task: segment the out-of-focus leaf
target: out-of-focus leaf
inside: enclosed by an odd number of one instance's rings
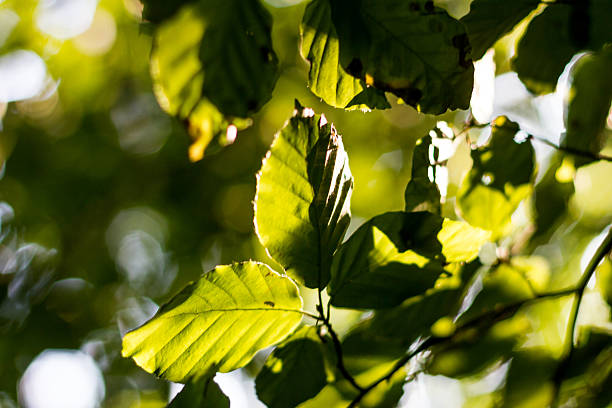
[[[172,1],[160,0],[142,0],[143,8],[142,15],[144,19],[153,23],[159,23],[170,18],[184,5],[196,1],[194,0],[176,0]]]
[[[505,35],[511,32],[516,25],[538,7],[540,0],[523,0],[517,1],[495,0],[474,0],[470,5],[470,13],[461,18],[461,22],[465,24],[472,49],[472,56],[474,60],[479,60],[494,43]]]
[[[551,380],[553,376],[558,363],[546,348],[540,349],[530,349],[515,351],[512,355],[504,389],[503,407],[519,407],[523,408],[548,406],[551,402],[553,387]]]
[[[494,269],[481,271],[481,276],[477,277],[476,287],[471,289],[476,292],[472,296],[472,301],[461,315],[457,321],[460,325],[464,323],[473,321],[478,318],[486,314],[531,298],[535,295],[529,283],[520,271],[509,264],[501,264]]]
[[[463,25],[428,0],[404,1],[391,0],[379,1],[364,0],[356,1],[343,0],[331,2],[332,18],[338,35],[341,63],[348,73],[381,90],[393,93],[407,103],[426,113],[439,114],[449,109],[468,109],[473,83],[473,69],[468,38]]]
[[[340,63],[340,50],[338,36],[331,15],[331,8],[329,0],[315,0],[308,5],[305,11],[301,26],[301,52],[304,58],[310,62],[309,79],[309,87],[314,94],[320,97],[329,105],[340,108],[357,108],[382,109],[391,108],[383,93],[367,87],[364,81],[348,74]]]
[[[605,259],[599,266],[596,271],[596,286],[599,291],[608,304],[612,307],[612,263],[609,259]]]
[[[531,239],[535,243],[547,241],[551,234],[554,227],[566,212],[570,198],[574,192],[573,176],[575,172],[573,164],[573,160],[561,154],[556,154],[551,159],[548,169],[540,181],[535,187],[534,192],[535,216],[535,225],[536,229]]]
[[[282,344],[278,346],[268,358],[264,366],[257,377],[255,382],[257,394],[260,400],[265,403],[267,407],[274,408],[294,407],[303,402],[317,395],[327,383],[323,347],[314,327],[304,327],[295,333]]]
[[[573,55],[582,50],[598,50],[606,43],[612,41],[612,33],[609,29],[609,23],[612,18],[612,3],[606,0],[593,0],[581,2],[558,2],[548,7],[532,20],[517,47],[517,55],[513,62],[513,67],[521,80],[531,92],[540,94],[554,91],[558,78]]]
[[[531,183],[534,171],[534,151],[530,142],[515,143],[514,138],[519,129],[518,125],[504,117],[500,117],[495,120],[492,131],[491,139],[488,145],[472,151],[473,166],[464,179],[457,194],[457,202],[463,218],[472,225],[491,231],[494,239],[503,235],[510,226],[511,216],[521,202],[531,191]]]
[[[289,278],[279,275],[264,264],[253,262],[245,262],[224,266],[219,266],[186,287],[158,311],[154,317],[142,326],[124,335],[122,355],[133,359],[144,370],[174,382],[186,382],[193,379],[197,380],[215,371],[228,372],[245,365],[257,351],[279,342],[295,329],[300,322],[302,302],[296,286]]]
[[[348,164],[348,158],[343,146],[342,139],[333,126],[307,108],[303,108],[296,101],[296,111],[284,128],[277,134],[258,175],[257,190],[255,201],[255,224],[258,237],[271,256],[283,266],[291,276],[306,286],[312,288],[324,288],[329,280],[329,271],[333,253],[341,242],[350,221],[350,201],[353,185],[353,180]]]
[[[600,52],[582,57],[573,68],[572,83],[569,95],[569,102],[567,107],[566,128],[566,133],[561,142],[562,146],[581,151],[599,153],[603,144],[603,132],[610,109],[612,98],[612,78],[610,74],[612,70],[612,46],[607,46]],[[576,166],[591,162],[592,160],[582,157],[576,157]]]
[[[428,135],[418,140],[414,149],[412,161],[412,175],[405,191],[405,207],[406,211],[427,211],[438,214],[440,213],[440,192],[435,182],[430,181],[428,174],[428,170],[430,166],[429,154],[432,148],[436,149],[432,144],[432,138]],[[433,160],[437,160],[436,153]]]
[[[270,34],[271,18],[257,0],[238,2],[234,5],[215,0],[196,3],[184,7],[172,18],[164,22],[156,31],[151,62],[151,70],[157,99],[164,110],[186,122],[189,132],[196,141],[190,150],[190,155],[193,160],[201,158],[205,149],[214,141],[219,147],[233,142],[236,131],[249,126],[248,116],[257,111],[270,97],[278,75],[277,59],[272,49]]]
[[[186,384],[179,394],[178,393],[168,406],[168,408],[230,408],[230,399],[226,396],[211,376],[210,378]]]
[[[486,232],[469,226],[465,223],[448,220],[427,212],[408,213],[402,212],[390,212],[373,218],[358,229],[340,249],[334,257],[329,292],[334,306],[364,308],[378,308],[395,306],[409,297],[421,294],[431,287],[442,271],[442,263],[468,261],[476,257],[480,247],[490,235]]]

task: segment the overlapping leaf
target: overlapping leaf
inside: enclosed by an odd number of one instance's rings
[[[557,2],[549,6],[540,14],[532,20],[517,47],[517,55],[513,62],[513,69],[518,73],[519,77],[530,91],[537,93],[545,93],[554,91],[559,76],[572,56],[583,50],[598,50],[606,43],[612,41],[612,33],[609,28],[609,23],[612,18],[612,3],[606,0],[592,0],[580,2]]]
[[[315,0],[308,5],[305,11],[301,26],[301,52],[304,58],[310,62],[309,79],[309,87],[314,94],[320,97],[329,105],[340,108],[354,108],[385,109],[390,107],[382,91],[367,87],[364,81],[349,75],[341,65],[340,60],[340,46],[336,30],[331,17],[331,8],[329,0]]]
[[[191,382],[185,385],[181,391],[171,402],[167,408],[230,408],[230,399],[226,396],[214,380],[210,377],[196,382]]]
[[[538,7],[540,0],[520,0],[516,1],[496,0],[474,0],[470,5],[470,12],[460,20],[465,24],[472,49],[472,56],[475,60],[479,60],[486,52],[491,47],[502,37],[511,32],[516,25]]]
[[[341,63],[348,73],[383,91],[391,92],[408,104],[428,113],[439,114],[449,109],[468,109],[473,83],[473,69],[468,38],[463,24],[449,16],[446,11],[433,5],[433,1],[425,0],[406,1],[390,0],[379,1],[367,0],[354,1],[343,0],[332,2],[332,20],[335,26],[339,41]]]
[[[429,135],[418,140],[414,149],[412,161],[412,176],[405,191],[405,195],[406,211],[428,211],[439,214],[440,212],[440,192],[437,185],[429,179],[428,172],[430,165],[430,149],[439,150],[432,145],[432,139]],[[434,154],[434,160],[437,160],[437,154]]]
[[[342,240],[350,220],[350,200],[353,182],[341,137],[332,125],[327,123],[325,119],[314,114],[311,109],[301,107],[296,101],[296,110],[293,116],[276,137],[258,175],[257,190],[255,201],[255,221],[257,235],[271,256],[283,266],[292,277],[310,288],[324,288],[328,281],[332,255]]]
[[[359,228],[339,250],[332,265],[332,277],[328,290],[331,297],[331,303],[335,306],[359,308],[383,308],[397,305],[409,297],[421,294],[432,287],[438,277],[443,271],[443,263],[469,261],[476,257],[481,246],[489,237],[488,233],[480,229],[471,227],[465,223],[448,220],[427,212],[410,213],[392,212],[375,217]]]
[[[569,93],[569,101],[567,109],[566,126],[566,134],[561,142],[562,146],[580,151],[598,153],[604,142],[604,129],[612,101],[612,78],[610,74],[612,70],[612,46],[604,48],[601,52],[585,56],[579,60],[573,68],[573,76],[571,89]],[[579,164],[588,163],[586,158],[578,158]]]
[[[272,49],[270,33],[271,19],[266,10],[256,0],[236,1],[231,4],[217,0],[187,4],[174,17],[164,22],[156,31],[151,66],[155,92],[161,106],[169,113],[185,121],[191,134],[196,140],[190,151],[191,159],[200,159],[206,147],[231,143],[235,137],[235,132],[248,126],[250,122],[247,118],[261,107],[270,97],[278,75],[277,59]]]
[[[159,310],[155,316],[141,327],[126,334],[123,339],[122,356],[131,358],[146,371],[175,382],[183,382],[200,379],[216,371],[227,372],[245,365],[257,351],[283,340],[300,323],[302,302],[296,286],[289,278],[279,275],[264,264],[253,262],[246,262],[219,267],[205,274],[196,282],[190,284]]]
[[[511,216],[517,208],[521,201],[531,193],[531,182],[534,171],[534,153],[532,145],[528,140],[518,143],[513,139],[519,130],[518,125],[504,117],[498,117],[494,123],[492,131],[491,139],[488,145],[472,151],[473,166],[462,182],[457,197],[457,202],[463,218],[472,225],[492,231],[493,238],[497,238],[505,233],[510,226]]]
[[[269,357],[256,379],[256,389],[259,399],[270,408],[294,407],[318,394],[327,383],[327,377],[323,344],[318,337],[315,327],[304,327],[295,333],[282,344],[277,347]]]

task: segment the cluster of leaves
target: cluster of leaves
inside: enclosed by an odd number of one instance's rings
[[[349,222],[353,180],[341,138],[332,123],[296,102],[295,113],[275,138],[258,175],[255,202],[255,230],[262,245],[283,271],[252,261],[216,267],[173,297],[151,320],[123,337],[123,353],[145,370],[165,379],[188,384],[170,406],[228,406],[228,402],[211,378],[217,373],[244,367],[258,351],[277,344],[255,381],[259,398],[270,407],[306,406],[395,406],[404,384],[420,371],[460,378],[487,373],[510,360],[505,386],[494,391],[497,399],[514,407],[516,395],[528,395],[532,403],[545,405],[571,400],[600,407],[611,401],[611,332],[588,326],[576,331],[578,312],[588,283],[612,245],[612,233],[608,233],[578,280],[557,290],[542,291],[534,258],[499,253],[488,263],[478,256],[484,244],[509,238],[512,216],[523,201],[532,196],[536,167],[531,136],[523,135],[518,124],[503,116],[488,125],[492,133],[487,144],[471,147],[472,166],[456,193],[456,206],[464,222],[441,217],[441,197],[434,172],[439,166],[437,140],[449,137],[438,132],[419,140],[413,154],[412,178],[406,189],[406,211],[383,213],[367,221],[344,241]],[[575,155],[578,167],[598,159],[612,95],[610,77],[612,32],[605,28],[612,15],[611,3],[603,0],[557,2],[474,0],[469,13],[459,21],[428,0],[378,1],[313,0],[305,9],[301,29],[301,54],[309,63],[308,84],[312,92],[332,107],[348,109],[389,109],[386,92],[425,113],[437,114],[469,107],[474,74],[473,62],[525,18],[532,18],[520,42],[512,65],[529,90],[536,93],[552,92],[564,67],[579,51],[595,51],[575,64],[567,117],[567,131],[558,150]],[[152,68],[158,100],[165,110],[185,121],[196,140],[190,151],[192,159],[199,159],[206,149],[231,143],[237,131],[249,125],[252,116],[271,96],[280,69],[270,40],[271,18],[257,0],[243,1],[232,6],[211,0],[171,2],[145,1],[144,16],[156,26]],[[571,305],[562,350],[557,354],[523,346],[538,307],[547,302]],[[332,307],[375,311],[340,339],[331,324]],[[305,311],[297,284],[318,291],[317,313]],[[537,213],[536,237],[554,223],[554,217]],[[548,194],[535,193],[535,211]],[[543,188],[555,190],[554,181],[547,177]],[[322,293],[326,290],[330,300],[324,305]],[[609,288],[603,291],[609,303]]]

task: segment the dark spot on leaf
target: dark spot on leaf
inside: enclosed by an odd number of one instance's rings
[[[433,13],[434,11],[434,5],[433,1],[427,1],[424,6],[426,11],[429,13]]]
[[[412,11],[419,11],[420,9],[420,7],[418,3],[416,2],[411,2],[409,5],[409,9]]]
[[[452,43],[454,47],[458,49],[459,53],[459,60],[458,62],[460,66],[464,68],[468,68],[472,62],[471,58],[468,57],[470,53],[471,48],[467,34],[463,33],[455,36],[452,39]]]
[[[247,101],[247,109],[250,111],[252,111],[256,109],[257,107],[257,101],[251,99]]]
[[[275,307],[275,303],[271,301],[264,301],[264,304],[267,306],[271,307]]]
[[[358,58],[354,58],[348,65],[346,69],[349,74],[360,78],[363,71],[363,63]]]

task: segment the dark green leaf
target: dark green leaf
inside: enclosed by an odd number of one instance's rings
[[[347,73],[340,63],[340,56],[338,36],[331,18],[331,8],[329,0],[315,0],[308,5],[305,11],[301,26],[301,54],[310,62],[309,79],[309,87],[314,94],[320,97],[329,105],[340,108],[353,108],[385,109],[390,107],[383,92],[368,88],[363,80],[355,78]]]
[[[230,399],[226,396],[211,376],[210,378],[186,384],[179,394],[174,398],[168,406],[168,408],[230,408]]]
[[[282,340],[300,324],[302,302],[296,286],[289,278],[279,275],[264,264],[253,262],[246,262],[218,267],[202,276],[198,281],[190,284],[159,310],[155,316],[141,327],[126,334],[123,339],[122,356],[131,358],[146,371],[175,382],[185,382],[202,378],[215,371],[228,372],[245,365],[257,351]]]
[[[566,128],[566,133],[561,142],[562,146],[581,151],[596,153],[600,151],[604,141],[604,130],[610,109],[612,97],[612,46],[608,46],[600,52],[582,57],[574,66],[572,72],[572,82],[569,94],[569,101],[567,109]],[[579,156],[577,166],[593,161]]]
[[[257,190],[255,201],[255,223],[258,237],[271,256],[283,266],[292,277],[310,288],[324,288],[328,281],[332,255],[341,242],[350,221],[350,200],[353,182],[341,137],[333,126],[321,117],[315,116],[311,109],[301,107],[298,103],[294,115],[276,137],[258,175]]]
[[[431,164],[429,158],[431,148],[435,149],[434,160],[437,160],[437,153],[438,149],[432,146],[432,138],[428,135],[418,140],[414,149],[412,161],[412,176],[405,191],[405,195],[406,211],[428,211],[438,214],[440,213],[440,192],[435,182],[430,181],[428,174],[428,170]]]
[[[402,1],[396,0],[373,1],[369,0],[352,1],[343,0],[332,2],[332,19],[338,35],[341,63],[348,73],[383,91],[391,92],[408,104],[426,113],[439,114],[449,109],[468,109],[473,83],[473,69],[468,38],[463,25],[448,15],[445,10],[437,7],[429,0]]]
[[[515,142],[514,138],[519,129],[518,125],[504,117],[500,117],[495,120],[492,131],[491,139],[488,145],[477,149],[472,152],[473,166],[464,179],[457,194],[457,202],[463,218],[472,225],[492,231],[494,239],[504,234],[510,226],[511,217],[521,201],[531,193],[531,182],[534,171],[534,151],[530,141]]]
[[[397,305],[409,297],[421,294],[432,286],[442,271],[442,264],[446,262],[457,262],[473,260],[477,255],[480,247],[490,235],[484,231],[460,222],[448,220],[427,212],[410,213],[398,212],[390,212],[373,218],[358,229],[340,249],[334,257],[332,268],[332,279],[328,288],[333,306],[361,308],[376,308],[391,307]]]
[[[472,56],[474,60],[479,60],[486,52],[490,48],[503,36],[511,32],[516,25],[538,7],[540,0],[517,0],[513,1],[501,0],[474,0],[470,5],[470,12],[460,20],[465,24],[472,49]]]
[[[543,93],[552,92],[555,88],[558,78],[573,55],[583,50],[598,50],[607,42],[612,41],[612,32],[609,28],[609,23],[612,18],[612,3],[607,0],[588,0],[590,1],[560,2],[548,6],[543,12],[532,20],[517,47],[517,55],[513,62],[513,68],[518,73],[519,77],[530,91],[537,93]]]
[[[184,121],[196,143],[191,147],[190,156],[195,160],[201,158],[204,151],[214,141],[216,145],[222,146],[232,142],[235,135],[229,134],[251,125],[247,117],[259,109],[270,97],[278,75],[277,59],[272,49],[270,34],[271,18],[257,0],[237,1],[234,5],[216,0],[192,4],[184,7],[172,18],[164,22],[156,31],[151,63],[151,70],[157,99],[164,110]],[[227,131],[230,124],[236,127]]]
[[[184,5],[196,1],[194,0],[176,0],[172,1],[162,0],[142,0],[143,8],[142,15],[144,19],[153,23],[159,23],[170,18]]]
[[[551,381],[558,363],[547,348],[531,348],[517,351],[513,353],[505,384],[503,407],[549,406],[552,394],[551,392],[552,386]]]
[[[327,383],[327,377],[321,341],[318,336],[315,327],[303,327],[275,349],[269,357],[255,381],[257,394],[260,400],[265,403],[267,407],[274,408],[294,407],[303,402],[317,395]]]

